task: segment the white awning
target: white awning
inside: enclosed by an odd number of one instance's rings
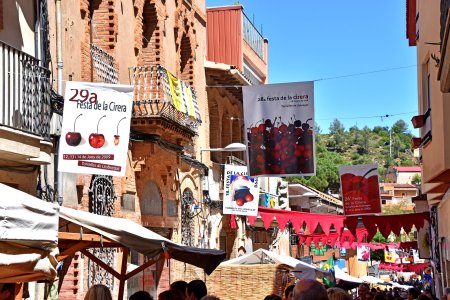
[[[343,280],[348,282],[357,283],[362,283],[363,281],[359,278],[352,276],[346,273],[340,269],[336,267],[335,270],[335,275],[336,279]]]
[[[26,282],[40,280],[53,280],[56,275],[56,269],[57,262],[55,256],[57,252],[58,230],[58,216],[59,206],[53,203],[49,203],[6,185],[0,183],[0,278],[0,282]]]
[[[90,213],[85,211],[77,210],[65,207],[60,207],[60,223],[68,224],[72,223],[84,228],[88,229],[95,233],[107,238],[117,243],[117,247],[124,246],[145,255],[150,258],[154,258],[165,252],[169,254],[170,258],[202,268],[208,275],[222,262],[226,255],[224,251],[213,249],[209,249],[190,247],[178,244],[157,234],[154,232],[128,219],[105,216]],[[60,230],[64,230],[64,225]]]
[[[296,277],[300,279],[310,279],[321,278],[330,276],[330,273],[319,269],[312,265],[306,263],[294,258],[289,256],[281,255],[275,253],[264,249],[259,249],[251,253],[235,258],[222,263],[221,265],[242,265],[265,264],[284,264],[293,268],[292,272],[293,272]]]

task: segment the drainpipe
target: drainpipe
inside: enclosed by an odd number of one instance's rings
[[[62,45],[62,29],[61,6],[61,0],[55,0],[56,7],[55,11],[56,15],[56,37],[57,71],[57,93],[62,96],[63,93],[63,68]],[[57,173],[57,179],[55,183],[55,189],[57,192],[57,200],[60,205],[63,203],[63,176],[62,172],[57,171],[59,155],[59,144],[61,139],[61,135],[59,135],[57,147],[55,154],[55,170]]]

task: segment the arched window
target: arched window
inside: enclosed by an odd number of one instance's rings
[[[141,201],[141,214],[148,215],[153,215],[162,216],[162,207],[163,201],[161,193],[159,188],[157,184],[153,181],[148,181],[145,186],[140,197]]]
[[[185,34],[184,33],[181,40],[180,59],[180,75],[181,79],[185,81],[191,86],[193,86],[194,82],[194,74],[193,65],[194,63],[193,54],[189,37]]]
[[[189,246],[194,246],[194,224],[193,217],[194,215],[190,207],[195,204],[194,197],[192,191],[187,187],[183,192],[182,198],[181,209],[181,244]]]
[[[154,1],[146,0],[143,8],[142,15],[142,48],[141,61],[142,65],[154,65],[161,64],[160,57],[161,59],[161,49],[160,28],[158,22],[159,22],[155,4]]]

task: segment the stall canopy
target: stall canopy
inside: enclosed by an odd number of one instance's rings
[[[132,249],[151,258],[164,254],[165,258],[170,258],[196,266],[203,269],[209,275],[223,261],[226,255],[224,251],[191,247],[180,245],[169,240],[138,224],[130,220],[121,218],[117,218],[93,214],[88,212],[61,207],[60,212],[60,222],[65,224],[70,227],[69,224],[75,224],[91,231],[119,244],[120,246]],[[65,227],[60,224],[62,230]],[[109,243],[105,238],[105,244]],[[64,236],[61,231],[59,235]]]
[[[335,268],[335,276],[337,280],[341,280],[352,283],[362,283],[363,281],[361,279],[350,275],[339,268]]]
[[[58,229],[58,212],[59,208],[56,204],[45,202],[21,191],[0,183],[0,193],[1,197],[0,208],[0,282],[26,282],[40,280],[53,280],[56,275],[56,269],[57,261],[55,257],[57,253]]]
[[[64,207],[60,207],[59,240],[58,245],[61,252],[57,259],[61,261],[74,255],[78,250],[119,280],[119,287],[118,300],[123,299],[125,283],[127,280],[160,260],[172,258],[201,268],[208,274],[212,273],[217,266],[224,260],[226,253],[220,250],[195,248],[177,244],[130,220],[99,215]],[[107,247],[122,248],[122,264],[119,272],[93,255],[88,249],[97,247]],[[127,259],[129,248],[147,256],[150,260],[127,273]]]
[[[280,255],[268,250],[263,249],[259,249],[251,253],[235,258],[222,263],[221,265],[243,265],[266,264],[284,264],[294,269],[292,271],[297,278],[306,279],[311,279],[327,277],[332,275],[329,273],[319,269],[314,266],[301,261],[289,256]]]
[[[361,279],[364,282],[371,284],[385,284],[385,281],[382,280],[373,276],[368,275],[366,276],[362,276]]]

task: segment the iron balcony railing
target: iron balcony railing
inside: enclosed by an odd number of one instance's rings
[[[244,18],[243,19],[243,33],[244,39],[247,43],[257,54],[260,58],[264,60],[264,39],[260,32],[259,32],[245,14],[243,14]]]
[[[158,117],[163,117],[171,120],[186,128],[198,133],[198,127],[201,122],[195,90],[182,81],[177,79],[172,76],[172,82],[167,70],[163,67],[159,65],[151,65],[147,66],[137,66],[129,68],[129,72],[130,84],[134,85],[133,109],[132,114],[134,118]],[[175,83],[180,90],[174,89]],[[196,112],[193,115],[192,111]]]
[[[39,61],[35,58],[1,41],[0,42],[0,126],[4,126],[38,136],[46,140],[50,140],[51,100],[50,70],[39,66]]]

